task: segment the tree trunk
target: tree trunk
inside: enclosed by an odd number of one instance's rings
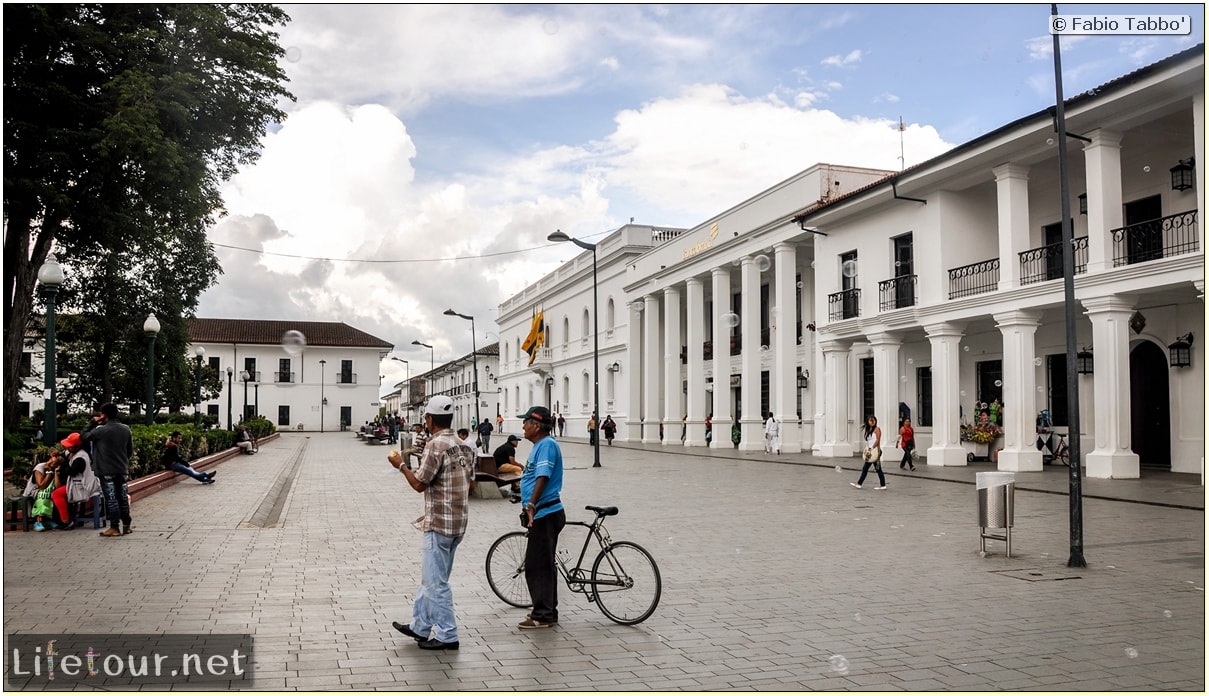
[[[14,210],[10,211],[4,243],[4,283],[5,303],[4,308],[3,405],[4,409],[3,424],[7,430],[18,426],[20,416],[17,407],[24,382],[20,375],[20,367],[26,334],[33,306],[37,272],[49,253],[54,237],[45,231],[57,228],[59,219],[48,215],[35,234],[32,214]]]

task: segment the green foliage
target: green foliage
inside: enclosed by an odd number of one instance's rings
[[[184,351],[186,324],[201,295],[222,272],[205,231],[223,211],[219,186],[240,166],[256,160],[268,125],[285,119],[279,104],[294,97],[286,90],[276,29],[289,21],[283,10],[268,4],[112,4],[8,4],[4,6],[4,279],[5,309],[3,383],[5,424],[15,424],[21,350],[35,302],[36,271],[54,246],[68,274],[55,302],[61,310],[89,316],[70,361],[81,384],[77,389],[78,403],[140,404],[145,397],[147,348],[140,326],[152,310],[163,326],[155,343],[156,405],[175,410],[193,402],[193,370]]]
[[[261,438],[276,432],[276,426],[272,422],[265,418],[255,418],[242,422],[253,436],[257,438]]]

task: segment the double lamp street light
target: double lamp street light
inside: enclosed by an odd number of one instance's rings
[[[592,440],[594,444],[594,460],[593,467],[601,467],[600,454],[600,442],[599,377],[599,340],[597,263],[596,244],[585,242],[569,236],[559,230],[547,236],[548,241],[557,242],[570,242],[581,248],[592,252],[593,325],[594,344],[593,349],[593,370],[594,392]]]
[[[474,317],[469,315],[461,314],[452,309],[448,309],[443,313],[448,316],[456,316],[471,322],[472,336],[472,362],[474,374],[473,381],[474,381],[475,417],[476,427],[481,424],[481,421],[479,408],[480,404],[477,362],[477,348],[474,325]]]

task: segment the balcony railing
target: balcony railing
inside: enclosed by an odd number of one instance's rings
[[[1021,285],[1027,285],[1062,278],[1064,274],[1063,263],[1062,243],[1058,242],[1019,253],[1021,277]],[[1074,251],[1074,271],[1076,275],[1086,272],[1088,257],[1088,236],[1072,239],[1072,247]]]
[[[274,374],[276,383],[293,383],[295,380],[295,372],[275,372]]]
[[[828,295],[829,307],[829,321],[837,321],[851,318],[859,317],[860,288],[853,288]]]
[[[1000,263],[998,258],[994,258],[949,270],[949,299],[955,299],[994,291],[998,289]]]
[[[905,275],[879,282],[879,292],[880,298],[879,311],[886,311],[914,306],[916,302],[917,275]]]
[[[354,373],[337,373],[337,384],[357,384],[357,375]]]
[[[1112,230],[1114,266],[1129,265],[1176,255],[1199,251],[1199,245],[1196,230],[1198,210],[1191,210]]]

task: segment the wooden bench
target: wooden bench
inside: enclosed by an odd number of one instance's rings
[[[520,483],[521,475],[504,475],[499,473],[493,455],[479,453],[475,474],[475,495],[480,498],[487,499],[497,499],[506,497],[502,491],[503,487]]]

